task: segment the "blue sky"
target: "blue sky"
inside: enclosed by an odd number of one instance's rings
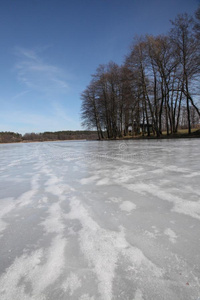
[[[80,94],[90,82],[90,75],[94,73],[99,64],[107,63],[111,60],[119,64],[123,63],[124,57],[129,51],[134,35],[167,33],[170,27],[170,19],[174,19],[177,14],[185,12],[193,14],[200,2],[195,0],[64,0],[0,0],[0,37],[1,41],[0,54],[0,131],[13,131],[21,133],[66,130],[81,130],[80,109],[81,105]]]

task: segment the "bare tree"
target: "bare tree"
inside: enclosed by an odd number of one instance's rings
[[[196,22],[186,14],[178,15],[176,19],[172,22],[172,28],[169,35],[149,36],[136,38],[129,55],[126,58],[124,65],[120,66],[112,62],[106,65],[100,65],[93,77],[92,81],[82,95],[82,114],[83,124],[89,128],[96,128],[100,139],[105,138],[104,131],[108,138],[116,138],[125,135],[129,135],[130,124],[132,128],[132,136],[142,131],[143,136],[146,132],[150,136],[150,127],[152,127],[154,133],[159,137],[164,129],[169,134],[176,133],[180,124],[185,127],[185,121],[187,117],[187,123],[188,133],[191,134],[191,126],[195,126],[200,115],[199,108],[197,104],[197,83],[199,83],[200,69],[200,44],[199,40],[200,32],[200,6],[196,13]]]
[[[82,113],[81,115],[83,120],[82,125],[87,127],[89,129],[94,128],[96,127],[98,134],[98,138],[101,140],[103,137],[103,132],[102,130],[100,113],[98,109],[99,105],[98,101],[98,97],[96,94],[96,86],[94,80],[81,95],[82,101]]]
[[[182,91],[186,98],[187,111],[188,125],[188,133],[191,134],[191,123],[190,106],[192,105],[196,110],[200,117],[200,113],[198,107],[195,105],[192,94],[192,86],[194,83],[195,76],[199,73],[199,67],[197,63],[198,61],[198,46],[192,30],[193,24],[193,19],[186,14],[181,14],[183,15],[178,15],[175,21],[172,21],[172,26],[171,33],[170,37],[173,44],[176,48],[176,53],[182,68]]]

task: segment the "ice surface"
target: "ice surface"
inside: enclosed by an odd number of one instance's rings
[[[186,140],[139,141],[81,142],[59,142],[0,145],[0,300],[62,300],[66,299],[89,300],[196,300],[200,297],[200,160],[199,152],[200,140],[196,139]]]

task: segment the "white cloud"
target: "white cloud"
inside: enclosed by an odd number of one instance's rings
[[[15,53],[17,57],[17,62],[15,66],[15,69],[17,73],[17,77],[19,81],[28,87],[29,89],[44,93],[48,95],[65,93],[69,90],[69,86],[67,80],[67,76],[65,72],[60,68],[54,65],[49,64],[44,61],[41,54],[42,54],[40,50],[31,50],[17,47]]]

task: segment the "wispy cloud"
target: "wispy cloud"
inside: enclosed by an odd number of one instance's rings
[[[15,49],[15,53],[17,58],[17,62],[15,66],[15,69],[17,73],[17,77],[19,81],[25,85],[30,89],[32,89],[49,94],[56,93],[64,93],[68,91],[69,85],[67,81],[67,77],[64,71],[60,68],[56,66],[47,63],[42,56],[44,55],[44,51],[29,49],[19,48],[19,47]]]
[[[17,94],[11,98],[11,100],[15,100],[22,97],[23,96],[25,95],[30,91],[26,90],[24,91],[23,91]]]
[[[77,125],[75,121],[69,116],[64,108],[61,103],[57,102],[53,102],[52,104],[52,108],[53,114],[56,119],[61,120],[67,124],[68,123],[74,124],[74,125],[76,124]]]

